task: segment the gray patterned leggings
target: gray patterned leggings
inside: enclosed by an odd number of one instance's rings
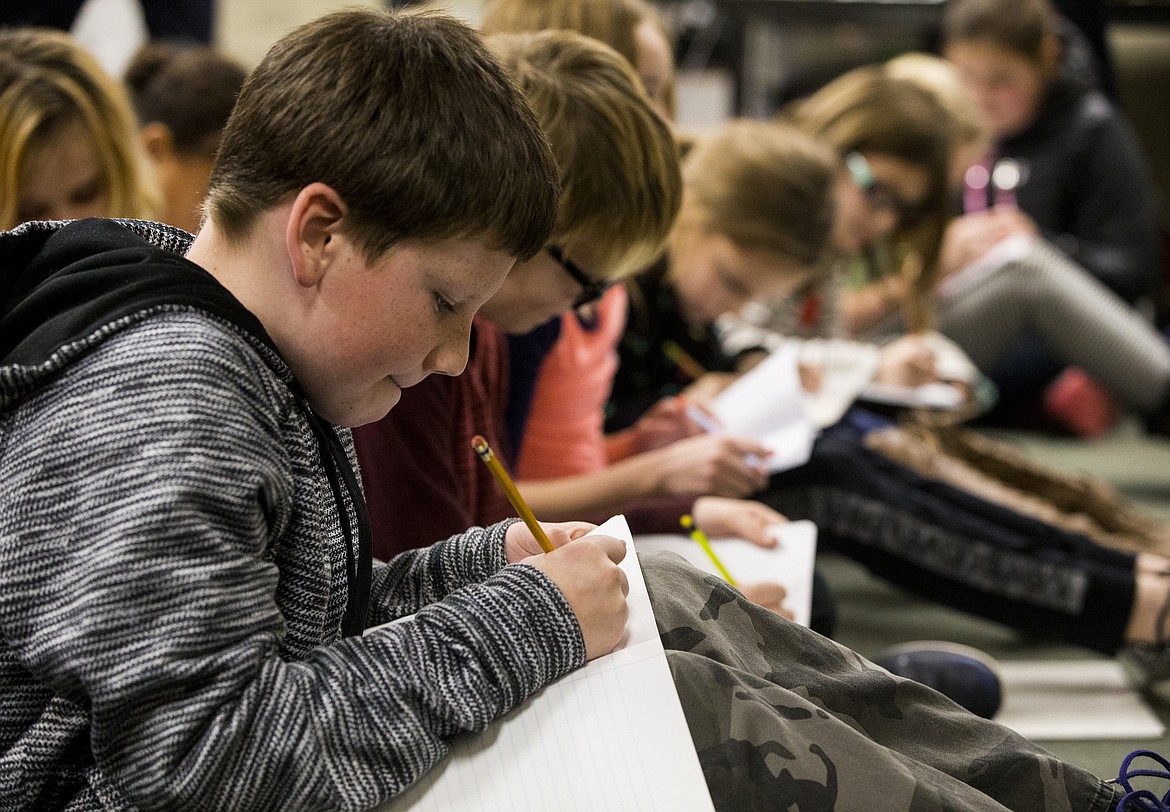
[[[1148,414],[1160,405],[1170,390],[1170,346],[1132,307],[1049,244],[1037,240],[1026,255],[1003,265],[976,286],[953,298],[944,298],[939,304],[939,330],[962,348],[982,371],[987,372],[1023,339],[1032,335],[1042,340],[1057,359],[1082,368],[1106,386],[1129,407]]]
[[[701,575],[675,555],[644,555],[641,563],[668,659],[707,782],[718,810],[800,810],[804,812],[955,810],[1089,810],[1105,812],[1114,805],[1114,786],[1057,758],[1002,726],[974,716],[927,687],[892,676],[850,650],[750,603],[720,579]]]

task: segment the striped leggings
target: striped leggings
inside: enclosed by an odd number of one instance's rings
[[[939,304],[939,330],[962,348],[982,371],[987,372],[1023,339],[1033,335],[1042,340],[1057,358],[1083,369],[1107,387],[1129,407],[1148,414],[1162,404],[1170,390],[1170,344],[1128,304],[1052,246],[1037,240],[1026,254],[1003,265],[976,286],[955,297],[942,299]]]

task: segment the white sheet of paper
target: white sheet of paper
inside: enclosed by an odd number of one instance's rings
[[[943,279],[938,286],[939,294],[944,300],[957,297],[976,286],[1007,264],[1021,258],[1032,249],[1035,238],[1025,234],[1018,233],[1009,236],[994,245],[981,256],[961,269]]]
[[[782,584],[787,592],[784,606],[793,612],[795,621],[807,627],[810,623],[813,569],[817,532],[817,526],[812,521],[803,520],[775,526],[769,529],[780,542],[775,548],[763,548],[742,539],[712,539],[712,545],[724,565],[739,584],[771,582]],[[719,574],[715,566],[695,541],[685,535],[638,535],[633,541],[640,554],[657,551],[674,551],[698,569],[715,575]]]
[[[955,409],[962,405],[965,399],[963,391],[958,387],[951,384],[939,382],[913,387],[874,383],[865,387],[859,396],[861,400],[898,406],[944,409]]]
[[[1165,733],[1164,726],[1130,685],[1123,668],[1116,660],[1082,660],[1060,661],[1048,660],[1004,661],[999,663],[1004,689],[1004,703],[994,720],[1033,740],[1085,740],[1092,739],[1127,740],[1158,739]]]
[[[549,685],[482,733],[460,738],[447,758],[405,792],[379,809],[388,812],[433,810],[437,812],[523,812],[621,810],[669,809],[684,812],[711,812],[713,807],[670,673],[625,517],[616,515],[593,532],[625,539],[629,553],[622,565],[629,581],[629,616],[625,639],[618,649]]]
[[[803,403],[805,414],[816,428],[825,428],[838,422],[857,399],[860,393],[872,380],[876,371],[878,354],[876,348],[872,353],[857,350],[854,343],[841,340],[824,340],[812,345],[815,349],[804,350],[803,358],[820,367],[822,375],[819,388],[815,391],[803,391]]]
[[[785,346],[774,352],[755,367],[740,377],[716,397],[709,406],[726,433],[756,439],[772,451],[766,462],[769,471],[776,472],[798,467],[809,459],[816,430],[805,414],[797,364],[797,352],[795,346]]]

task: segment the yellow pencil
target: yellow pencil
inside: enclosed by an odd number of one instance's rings
[[[555,548],[537,521],[534,515],[523,499],[515,485],[494,454],[489,444],[481,435],[475,435],[472,440],[473,448],[497,481],[515,510],[528,527],[545,553],[551,553]]]
[[[709,540],[703,531],[695,525],[693,518],[690,514],[684,514],[680,519],[680,524],[689,531],[691,538],[697,542],[711,560],[728,583],[734,587],[737,583],[730,573],[722,563],[715,553]]]
[[[671,361],[686,375],[693,380],[697,379],[708,371],[676,342],[668,339],[662,343],[663,354]]]

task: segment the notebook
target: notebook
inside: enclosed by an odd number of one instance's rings
[[[805,413],[798,369],[796,347],[788,345],[780,348],[724,389],[710,404],[710,409],[726,433],[756,439],[773,452],[765,461],[770,472],[789,470],[808,461],[817,431]]]
[[[874,382],[865,387],[859,395],[859,400],[880,404],[897,406],[947,410],[958,409],[965,401],[965,393],[960,387],[944,382],[931,383],[915,387],[884,384]]]
[[[622,567],[629,581],[629,615],[625,639],[615,651],[554,682],[481,733],[457,739],[449,756],[401,795],[379,808],[382,812],[432,811],[580,812],[667,809],[683,812],[713,812],[713,807],[667,663],[625,517],[617,515],[593,532],[625,539],[628,552]]]
[[[742,539],[712,539],[712,545],[720,560],[740,585],[764,582],[780,583],[787,592],[783,606],[792,611],[796,622],[807,627],[810,623],[813,569],[817,534],[817,527],[812,521],[802,520],[774,526],[768,529],[779,541],[776,547],[764,548]],[[718,576],[716,567],[695,541],[685,535],[639,535],[633,541],[639,554],[663,550],[677,553],[698,569]]]
[[[1017,261],[1027,255],[1033,248],[1035,238],[1024,234],[1013,234],[998,242],[977,259],[941,280],[938,287],[939,294],[944,300],[955,299],[974,288],[1008,264]]]

